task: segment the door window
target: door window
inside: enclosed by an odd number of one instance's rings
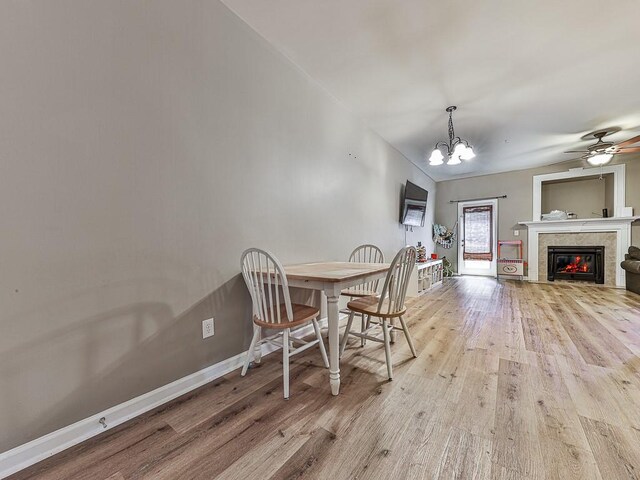
[[[471,206],[463,208],[464,235],[463,260],[472,260],[493,261],[493,205],[483,205],[481,206]]]

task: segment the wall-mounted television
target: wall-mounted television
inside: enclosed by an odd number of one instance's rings
[[[401,213],[400,221],[403,225],[410,226],[416,226],[423,227],[425,222],[427,202],[428,195],[428,191],[407,180],[404,188],[404,192],[402,200]]]

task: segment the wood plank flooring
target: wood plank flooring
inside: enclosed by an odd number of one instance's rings
[[[370,342],[362,349],[358,340],[351,341],[343,358],[341,395],[331,397],[327,370],[322,368],[319,352],[314,349],[293,360],[291,372],[291,400],[283,401],[280,355],[268,356],[244,378],[234,373],[17,474],[12,479],[326,479],[590,479],[605,480],[640,479],[640,296],[625,291],[572,284],[535,284],[479,278],[455,278],[410,303],[408,322],[420,357],[413,359],[401,335],[393,346],[394,381],[387,382],[383,346]]]

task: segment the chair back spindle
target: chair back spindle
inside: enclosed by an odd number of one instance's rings
[[[381,250],[377,246],[370,244],[364,244],[357,247],[350,255],[349,262],[366,263],[384,263],[384,256]],[[351,290],[357,292],[373,292],[377,291],[379,283],[379,279],[352,287]]]
[[[293,318],[293,313],[287,279],[282,265],[272,254],[267,251],[255,248],[249,248],[241,255],[241,268],[244,279],[251,296],[253,309],[253,317],[267,323],[278,324]],[[282,318],[282,304],[284,304],[287,319]]]
[[[401,312],[404,308],[404,305],[408,284],[416,262],[417,252],[416,248],[412,246],[406,246],[399,251],[392,262],[385,281],[378,306],[378,312],[388,314],[393,314]]]

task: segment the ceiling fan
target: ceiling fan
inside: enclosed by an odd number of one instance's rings
[[[570,151],[564,153],[582,153],[582,158],[592,165],[600,166],[609,163],[614,155],[619,154],[640,152],[640,145],[634,146],[633,145],[640,142],[640,135],[631,138],[625,141],[616,144],[612,142],[604,141],[603,138],[621,130],[618,128],[609,128],[596,131],[583,136],[581,140],[586,140],[597,139],[596,143],[586,147],[586,150]]]

